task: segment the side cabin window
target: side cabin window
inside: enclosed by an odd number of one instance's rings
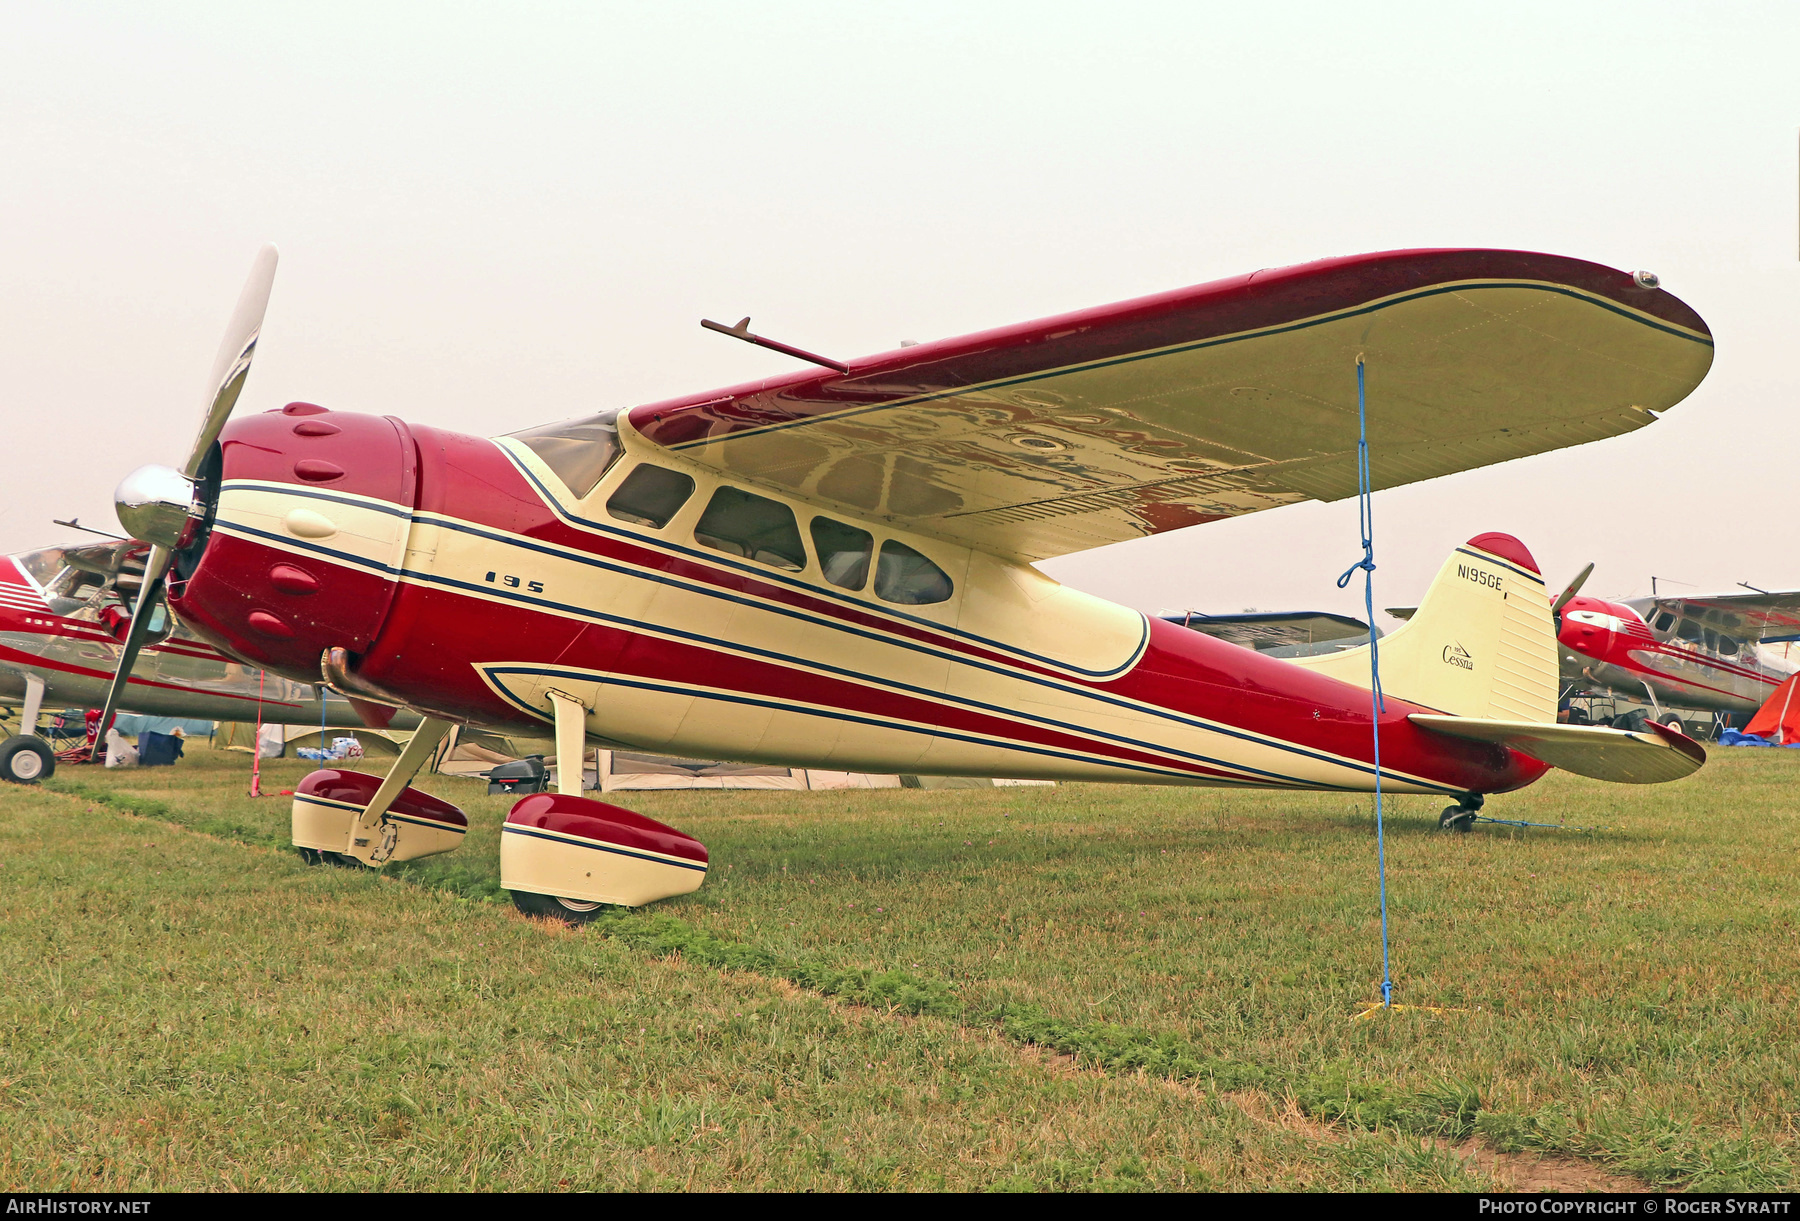
[[[1672,613],[1665,611],[1658,615],[1655,624],[1656,630],[1660,632],[1668,632],[1675,622],[1675,618]]]
[[[887,601],[904,605],[922,605],[944,602],[952,596],[953,586],[950,577],[927,557],[915,550],[890,538],[882,543],[873,590],[877,596]]]
[[[617,410],[541,426],[509,434],[533,450],[577,499],[585,498],[620,456],[621,450],[615,421]]]
[[[614,518],[659,529],[664,528],[691,496],[695,487],[694,481],[689,475],[645,462],[630,472],[606,501],[606,510]]]
[[[1677,626],[1676,634],[1679,639],[1693,643],[1703,643],[1704,630],[1697,622],[1683,618]]]
[[[870,532],[822,516],[812,518],[810,530],[824,579],[832,585],[852,591],[861,590],[867,582],[869,569],[874,550],[874,539]]]
[[[701,545],[789,571],[802,571],[807,558],[793,511],[781,503],[725,485],[715,492],[695,527],[695,539]]]

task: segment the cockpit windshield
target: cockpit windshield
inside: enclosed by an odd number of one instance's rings
[[[65,562],[63,549],[52,547],[19,555],[14,558],[28,575],[41,587],[46,586],[64,568]]]
[[[621,454],[616,423],[617,409],[507,434],[531,448],[577,498],[586,498]]]

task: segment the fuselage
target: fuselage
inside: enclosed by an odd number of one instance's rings
[[[1563,608],[1559,635],[1564,685],[1583,689],[1602,688],[1636,701],[1651,697],[1658,704],[1747,714],[1755,711],[1793,670],[1786,658],[1768,655],[1755,644],[1663,611],[1647,621],[1637,608],[1625,603],[1577,595]]]
[[[591,484],[518,438],[487,439],[294,403],[229,425],[212,472],[218,506],[201,542],[180,558],[169,601],[191,630],[228,653],[303,682],[318,674],[322,649],[347,649],[358,683],[399,695],[419,711],[486,726],[544,732],[553,687],[587,704],[589,738],[604,744],[687,755],[859,771],[1357,790],[1373,787],[1369,691],[1065,588],[1024,562],[902,530],[748,480],[735,481],[642,440],[621,417],[615,458]],[[1501,747],[1432,735],[1405,720],[1424,708],[1390,697],[1381,718],[1384,786],[1399,791],[1454,793],[1513,789],[1541,776],[1545,766]]]

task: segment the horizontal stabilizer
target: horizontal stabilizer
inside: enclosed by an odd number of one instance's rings
[[[1459,738],[1499,744],[1547,764],[1594,779],[1623,783],[1660,783],[1680,779],[1698,770],[1706,760],[1705,749],[1687,736],[1650,721],[1643,733],[1608,728],[1419,714],[1413,714],[1407,719],[1423,728]]]

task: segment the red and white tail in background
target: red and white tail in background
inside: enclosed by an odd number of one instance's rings
[[[1533,556],[1518,540],[1502,533],[1479,534],[1450,555],[1411,620],[1378,643],[1384,693],[1443,714],[1414,714],[1408,719],[1421,727],[1450,736],[1499,744],[1548,764],[1597,779],[1629,783],[1658,783],[1690,774],[1705,762],[1705,750],[1684,735],[1655,724],[1640,732],[1557,724],[1558,655],[1550,598]],[[1361,686],[1370,686],[1369,645],[1358,649],[1294,662]]]

